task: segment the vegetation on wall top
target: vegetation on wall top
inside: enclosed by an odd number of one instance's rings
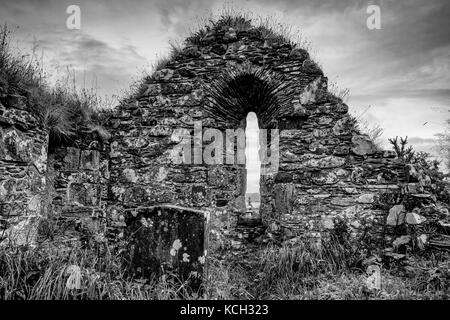
[[[33,114],[50,133],[50,145],[69,142],[77,136],[81,131],[92,130],[98,131],[101,137],[106,138],[107,132],[99,129],[104,117],[104,113],[101,107],[102,102],[93,89],[87,89],[77,90],[74,84],[72,85],[68,79],[58,82],[54,85],[50,85],[47,77],[35,53],[25,55],[15,51],[11,46],[11,32],[6,25],[0,28],[0,100],[6,107],[18,107],[10,104],[10,96],[19,96],[24,98],[24,108]]]

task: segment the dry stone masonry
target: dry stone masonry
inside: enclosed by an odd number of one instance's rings
[[[249,112],[256,112],[261,129],[278,129],[280,134],[279,148],[280,160],[278,172],[261,177],[261,221],[267,233],[276,234],[285,239],[300,237],[326,237],[328,230],[333,229],[337,220],[347,221],[351,226],[355,238],[367,228],[380,237],[386,211],[380,203],[383,199],[383,194],[399,192],[399,184],[404,178],[403,167],[391,152],[377,150],[367,136],[359,134],[345,104],[327,91],[327,79],[305,50],[294,47],[286,41],[265,39],[258,27],[239,32],[231,28],[214,28],[195,41],[188,41],[186,47],[145,83],[145,89],[139,97],[120,106],[111,120],[110,181],[109,216],[120,218],[130,210],[163,204],[171,204],[200,210],[209,216],[209,251],[238,247],[246,241],[244,236],[235,233],[245,191],[246,172],[245,164],[227,164],[224,158],[219,164],[179,164],[175,159],[180,156],[176,146],[181,140],[179,132],[190,133],[193,146],[201,145],[204,151],[210,140],[194,134],[195,122],[201,121],[203,132],[210,128],[221,129],[226,142],[226,130],[245,128],[245,118]]]
[[[0,228],[0,240],[14,245],[22,245],[34,240],[36,236],[39,218],[43,214],[46,201],[45,193],[46,183],[48,133],[41,125],[36,117],[26,110],[25,98],[17,95],[6,95],[0,98]]]
[[[85,131],[71,144],[54,148],[49,152],[47,178],[47,193],[52,199],[47,211],[49,218],[54,220],[62,236],[69,239],[79,237],[79,230],[84,230],[86,238],[96,234],[104,234],[106,229],[106,215],[107,186],[109,181],[108,160],[105,145],[98,135]]]
[[[80,230],[84,230],[84,237],[110,243],[122,243],[128,248],[134,272],[145,276],[162,266],[175,268],[184,276],[201,274],[208,254],[241,247],[251,239],[262,239],[266,235],[284,240],[308,238],[321,239],[343,221],[350,226],[354,240],[368,229],[375,241],[382,241],[382,233],[387,215],[390,224],[392,212],[403,210],[393,206],[401,184],[406,182],[405,169],[392,152],[378,150],[366,136],[359,133],[345,103],[328,92],[327,78],[306,51],[279,37],[268,37],[261,28],[252,27],[240,30],[218,25],[186,41],[186,46],[145,82],[141,94],[117,107],[110,117],[107,128],[111,135],[107,142],[88,132],[71,144],[52,149],[46,162],[46,133],[29,114],[22,110],[20,102],[8,97],[8,104],[1,105],[1,222],[6,231],[30,215],[40,214],[40,208],[46,203],[46,215],[56,218],[66,237],[80,237]],[[261,224],[249,229],[238,225],[244,206],[246,175],[245,163],[228,164],[225,160],[210,164],[203,162],[180,163],[178,144],[186,135],[192,139],[192,145],[204,151],[211,139],[194,135],[195,123],[201,123],[203,132],[210,128],[220,129],[227,145],[226,130],[246,129],[245,118],[249,112],[255,112],[261,129],[279,129],[279,167],[277,171],[261,177]],[[43,189],[51,198],[50,202],[41,202],[40,194]]]

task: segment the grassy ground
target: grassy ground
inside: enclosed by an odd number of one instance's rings
[[[173,299],[183,297],[191,297],[195,296],[193,292],[189,292],[184,286],[173,279],[163,277],[157,282],[149,283],[140,279],[134,279],[126,274],[119,256],[107,251],[99,251],[84,249],[77,247],[70,248],[66,247],[40,247],[36,248],[29,248],[3,249],[0,253],[0,300],[32,300],[36,299],[67,300],[106,300],[110,299],[123,300]]]
[[[293,246],[249,248],[249,255],[232,258],[228,255],[209,257],[207,280],[201,293],[192,291],[183,283],[170,276],[164,276],[155,281],[150,282],[142,279],[134,279],[126,273],[121,256],[106,249],[82,249],[78,247],[57,247],[48,245],[31,248],[2,249],[0,253],[0,299],[92,299],[96,300],[119,299],[123,300],[146,299],[313,299],[449,299],[450,263],[449,254],[441,252],[429,253],[411,257],[412,264],[391,264],[388,269],[385,264],[379,263],[381,267],[381,289],[369,289],[365,281],[368,277],[363,268],[358,268],[359,259],[352,260],[339,246],[331,246],[302,243]]]
[[[330,300],[394,299],[448,299],[450,294],[448,275],[443,277],[444,270],[449,273],[448,253],[433,261],[423,257],[417,267],[416,273],[406,274],[397,268],[389,269],[381,267],[381,289],[370,290],[366,283],[368,276],[362,269],[335,268],[331,262],[316,256],[312,257],[310,252],[303,251],[304,248],[285,248],[267,248],[262,251],[259,262],[251,269],[238,264],[228,265],[222,262],[217,262],[216,272],[213,278],[218,279],[214,285],[215,291],[209,293],[212,298],[232,299],[236,298],[251,299],[276,299],[299,300],[309,299]],[[440,266],[421,269],[420,264],[426,265],[431,263]]]
[[[212,290],[207,293],[210,298],[229,299],[239,298],[248,299],[292,299],[296,300],[309,299],[350,299],[354,300],[367,299],[448,299],[450,292],[450,256],[449,252],[427,251],[413,255],[402,261],[389,261],[382,258],[375,259],[373,264],[378,265],[381,271],[381,285],[379,289],[373,289],[367,286],[367,280],[369,276],[366,272],[370,259],[360,252],[351,250],[334,241],[325,242],[320,246],[314,243],[305,242],[280,247],[274,246],[260,248],[257,252],[253,252],[254,258],[248,259],[242,257],[222,260],[211,258],[210,262]]]

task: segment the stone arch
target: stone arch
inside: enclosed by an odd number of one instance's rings
[[[205,86],[205,92],[208,100],[205,106],[205,110],[213,117],[228,124],[236,125],[246,117],[249,112],[255,112],[258,118],[260,128],[267,129],[276,127],[275,119],[280,115],[281,111],[287,109],[294,97],[293,83],[284,75],[271,71],[270,68],[259,67],[248,63],[242,65],[234,66],[232,65],[221,72],[217,78],[210,84]]]
[[[205,114],[216,121],[215,127],[235,130],[246,126],[245,120],[248,113],[253,111],[257,115],[259,129],[278,129],[280,119],[289,108],[295,96],[294,83],[287,77],[280,73],[272,71],[269,67],[263,67],[247,63],[237,65],[232,64],[221,70],[211,83],[204,86],[206,101],[204,106]],[[237,206],[232,205],[231,210],[242,211],[245,207],[244,198],[246,187],[246,181],[247,171],[244,164],[238,168],[238,174],[241,186]],[[265,179],[260,179],[260,189],[270,189]],[[267,136],[267,147],[270,148],[271,142],[270,130]],[[264,196],[269,196],[269,193],[264,193]],[[268,207],[263,210],[272,210]],[[267,198],[267,202],[272,201]]]

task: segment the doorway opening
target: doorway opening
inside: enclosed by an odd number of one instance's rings
[[[245,146],[246,166],[246,190],[245,194],[246,214],[249,216],[259,216],[260,200],[260,188],[261,166],[259,155],[259,128],[257,115],[253,112],[249,112],[246,118],[246,125],[245,134],[246,142]]]

